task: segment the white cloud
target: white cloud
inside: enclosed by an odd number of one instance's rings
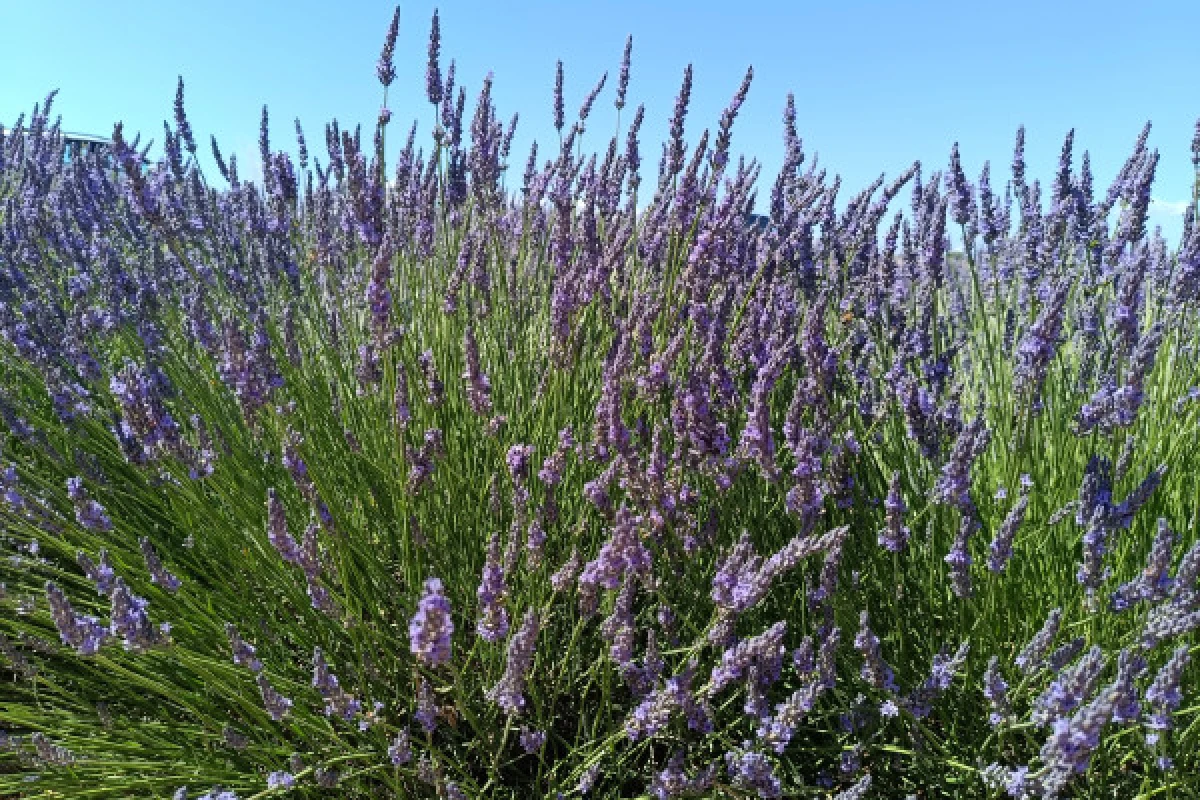
[[[1178,216],[1182,215],[1189,207],[1190,203],[1186,201],[1171,201],[1151,197],[1150,213]]]

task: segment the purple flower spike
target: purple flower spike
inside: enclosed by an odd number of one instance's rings
[[[264,675],[260,673],[257,678],[257,682],[267,712],[271,719],[277,722],[282,720],[290,711],[293,704],[292,700],[282,695],[274,689]]]
[[[488,698],[495,702],[510,716],[518,714],[524,709],[526,702],[524,695],[527,674],[532,667],[536,649],[536,641],[540,628],[540,621],[536,611],[526,611],[520,628],[509,641],[505,670],[499,683],[488,692]]]
[[[773,766],[763,754],[750,748],[750,743],[746,742],[741,751],[734,751],[726,753],[725,757],[728,773],[736,786],[755,791],[760,798],[782,798],[782,784],[775,774]]]
[[[624,108],[630,75],[632,44],[632,37],[630,34],[627,38],[621,62],[614,104],[618,112]],[[1198,124],[1197,140],[1200,142],[1200,124]],[[1196,147],[1200,148],[1200,143]]]
[[[232,623],[226,623],[225,630],[232,649],[232,656],[234,664],[243,666],[255,673],[261,672],[263,666],[261,661],[256,656],[256,650],[254,646],[244,641],[237,629]]]
[[[1008,720],[1011,713],[1007,694],[1008,684],[1000,673],[998,665],[998,657],[993,656],[989,662],[983,678],[983,694],[990,704],[992,709],[989,720],[994,727]]]
[[[1056,608],[1049,613],[1042,628],[1019,653],[1015,660],[1015,664],[1025,675],[1031,675],[1043,665],[1047,653],[1060,628],[1063,613],[1061,609]]]
[[[156,553],[149,539],[142,536],[139,540],[140,547],[149,572],[151,576],[151,582],[163,588],[170,593],[175,593],[180,588],[181,582],[179,578],[168,572]]]
[[[863,657],[863,665],[861,669],[861,674],[864,680],[877,688],[890,692],[896,691],[893,669],[883,660],[880,641],[869,626],[869,614],[865,610],[860,613],[860,628],[854,640],[855,647]]]
[[[77,561],[87,577],[96,585],[97,593],[101,596],[107,596],[111,589],[115,576],[115,572],[110,562],[107,550],[102,549],[99,554],[99,564],[95,564],[88,556],[81,551],[77,555]]]
[[[900,473],[897,471],[893,473],[884,505],[885,510],[886,526],[878,535],[878,544],[891,552],[899,552],[905,547],[910,535],[910,529],[904,525],[904,515],[907,509],[900,491]]]
[[[492,534],[489,544],[481,581],[477,591],[477,596],[479,603],[479,617],[476,628],[477,632],[486,642],[495,643],[507,636],[509,628],[509,620],[507,611],[504,606],[504,601],[507,595],[503,568],[501,564],[500,539],[499,534]]]
[[[146,611],[148,604],[146,600],[133,594],[121,578],[117,576],[110,594],[111,606],[110,633],[115,637],[121,637],[124,641],[125,650],[136,652],[141,652],[164,643],[169,626],[165,623],[157,627],[152,624]]]
[[[435,8],[432,19],[428,48],[428,59],[426,77],[426,93],[429,100],[435,107],[441,104],[443,97],[443,87],[439,63],[441,39],[440,32],[440,21],[438,12]]]
[[[396,737],[389,746],[388,751],[389,759],[394,766],[402,766],[412,761],[412,754],[408,730],[403,730],[398,733]]]
[[[544,731],[525,728],[523,726],[520,736],[520,743],[523,750],[528,754],[535,754],[542,749],[546,741],[547,735]]]
[[[107,532],[112,530],[113,525],[104,508],[89,496],[80,477],[73,477],[66,481],[68,495],[75,507],[75,516],[78,523],[88,530],[96,532]]]
[[[563,65],[560,59],[556,65],[556,74],[553,95],[553,123],[556,130],[561,134],[565,122],[564,117],[565,112],[563,94]]]
[[[47,582],[46,589],[52,616],[63,643],[74,648],[79,655],[93,655],[98,652],[108,635],[108,630],[94,617],[75,613],[69,601],[61,589],[51,582]]]
[[[425,581],[423,595],[419,602],[417,611],[410,621],[409,628],[410,647],[414,655],[425,664],[435,667],[448,663],[451,657],[452,637],[454,626],[451,616],[451,606],[444,594],[442,582],[437,578],[431,577]]]
[[[275,489],[269,488],[268,493],[267,505],[268,509],[268,538],[285,562],[297,565],[302,564],[302,558],[299,546],[288,531],[284,508],[276,493]]]
[[[400,8],[397,6],[386,34],[384,44],[377,65],[377,76],[380,82],[385,88],[390,86],[396,75],[394,64],[394,54],[397,37],[400,14]]]
[[[1003,572],[1012,556],[1012,546],[1016,533],[1023,521],[1028,507],[1029,499],[1028,493],[1023,491],[1014,505],[1007,515],[991,544],[988,566],[991,571],[997,573]]]
[[[432,688],[423,676],[418,676],[417,708],[413,716],[426,734],[431,734],[436,730],[437,720],[437,708]]]
[[[1190,660],[1188,645],[1181,645],[1173,653],[1171,658],[1159,671],[1150,687],[1146,690],[1145,697],[1148,713],[1146,717],[1146,727],[1152,731],[1163,731],[1170,730],[1173,724],[1171,713],[1177,710],[1182,701],[1180,683],[1183,672]]]

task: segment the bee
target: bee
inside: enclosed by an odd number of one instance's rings
[[[851,324],[855,318],[853,312],[849,310],[842,312],[841,317],[840,317],[842,324],[847,325]]]

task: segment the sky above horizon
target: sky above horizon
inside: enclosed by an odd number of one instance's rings
[[[443,72],[452,57],[470,109],[487,72],[494,72],[493,97],[502,120],[521,113],[510,162],[510,181],[518,180],[533,140],[539,141],[539,162],[558,148],[551,107],[555,62],[564,60],[567,124],[592,86],[606,70],[609,79],[588,122],[584,151],[603,153],[618,124],[613,94],[626,35],[633,35],[633,60],[624,127],[639,103],[647,105],[641,141],[644,174],[653,175],[685,66],[694,64],[694,85],[685,138],[694,145],[704,127],[711,130],[750,65],[755,79],[734,127],[732,151],[760,161],[759,211],[782,159],[782,113],[788,91],[796,96],[797,123],[806,154],[843,178],[843,199],[884,173],[891,178],[919,159],[926,174],[944,168],[956,140],[969,178],[974,180],[986,159],[992,163],[994,185],[1007,180],[1017,125],[1026,125],[1029,175],[1049,183],[1065,133],[1074,127],[1076,156],[1089,150],[1099,192],[1108,187],[1147,120],[1154,122],[1149,144],[1160,151],[1151,217],[1174,247],[1194,184],[1190,147],[1200,102],[1195,62],[1200,3],[1149,1],[1136,5],[1112,2],[766,2],[530,2],[403,2],[396,54],[397,78],[390,91],[389,156],[393,159],[415,118],[419,142],[429,146],[433,114],[424,92],[428,35],[433,9],[440,7]],[[258,123],[263,104],[270,108],[272,148],[295,151],[294,120],[300,118],[312,151],[322,156],[324,124],[333,118],[368,135],[383,99],[374,68],[395,3],[359,0],[339,8],[313,0],[195,3],[57,0],[53,3],[6,3],[0,19],[0,125],[8,126],[54,88],[64,130],[109,135],[116,120],[161,142],[163,120],[171,118],[177,76],[184,76],[187,111],[209,175],[215,175],[207,143],[213,133],[226,153],[237,153],[241,173],[258,174]]]

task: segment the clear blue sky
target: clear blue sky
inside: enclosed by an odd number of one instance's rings
[[[511,162],[519,175],[533,137],[546,145],[558,141],[550,122],[555,59],[565,62],[568,119],[602,71],[610,78],[591,118],[585,148],[602,152],[614,128],[613,87],[626,33],[635,37],[627,122],[638,102],[648,106],[643,138],[644,171],[653,171],[684,66],[693,62],[696,75],[687,141],[714,124],[749,64],[756,70],[754,83],[734,131],[733,150],[758,157],[764,168],[759,200],[762,206],[781,155],[780,117],[787,91],[795,92],[804,146],[855,190],[883,171],[893,176],[915,159],[940,170],[957,139],[972,179],[986,158],[1006,177],[1016,126],[1026,124],[1031,175],[1049,180],[1065,131],[1075,127],[1077,152],[1090,149],[1099,187],[1107,187],[1146,119],[1155,122],[1150,144],[1161,151],[1152,223],[1162,225],[1173,245],[1193,180],[1189,146],[1200,104],[1200,3],[1192,2],[820,2],[575,2],[540,0],[533,2],[442,2],[443,66],[454,57],[470,103],[489,69],[495,73],[494,95],[502,118],[522,114]],[[255,166],[260,106],[271,108],[273,146],[295,148],[291,121],[299,116],[314,145],[332,116],[346,126],[373,121],[382,96],[373,69],[394,3],[364,0],[343,3],[267,0],[161,2],[5,2],[0,21],[0,120],[6,126],[54,87],[65,129],[107,134],[116,119],[161,141],[162,120],[170,117],[176,76],[186,79],[188,113],[199,140],[215,133],[224,150]],[[428,141],[430,110],[424,98],[426,47],[433,2],[403,2],[389,143],[396,146],[413,118],[421,118],[420,141]]]

